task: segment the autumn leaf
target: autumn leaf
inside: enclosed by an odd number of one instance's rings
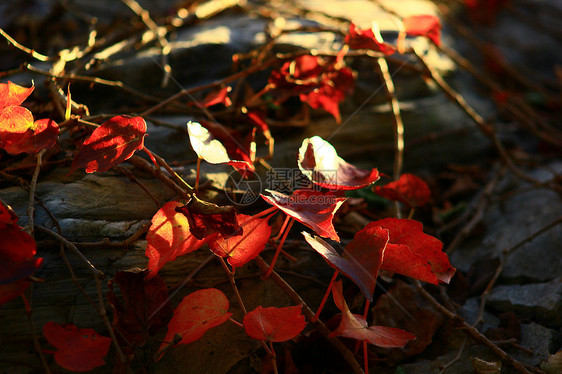
[[[403,19],[403,23],[407,36],[425,36],[438,46],[442,43],[440,38],[441,32],[441,25],[440,21],[438,17],[433,15],[413,15],[415,16],[410,16]]]
[[[339,157],[334,147],[328,142],[317,136],[304,139],[299,151],[298,158],[298,165],[303,174],[309,178],[314,183],[324,188],[335,190],[349,190],[362,188],[378,180],[379,176],[378,170],[374,168],[369,171],[357,168]]]
[[[367,224],[365,229],[379,226],[389,231],[389,240],[384,255],[381,269],[393,272],[434,284],[443,283],[449,283],[456,270],[450,263],[448,257],[442,250],[442,242],[436,238],[427,234],[423,233],[423,224],[417,221],[407,219],[387,218]]]
[[[183,214],[174,210],[178,207],[182,207],[183,203],[176,201],[172,201],[167,203],[153,216],[147,236],[147,245],[145,255],[149,258],[148,267],[149,272],[147,276],[148,279],[154,277],[157,273],[165,264],[174,260],[178,257],[194,251],[200,248],[207,241],[197,239],[191,232],[187,217]]]
[[[271,228],[268,223],[269,217],[263,218],[256,218],[241,214],[236,215],[239,226],[243,229],[243,234],[238,236],[233,236],[225,239],[221,235],[209,241],[209,247],[211,251],[220,257],[226,258],[230,265],[234,267],[240,267],[256,257],[264,248],[268,241],[271,234]]]
[[[228,164],[239,170],[244,174],[247,171],[253,172],[255,169],[254,164],[256,147],[255,142],[252,137],[247,141],[242,140],[240,135],[236,132],[228,130],[220,125],[209,122],[198,123],[189,121],[187,125],[191,145],[193,149],[200,158],[212,164]]]
[[[0,147],[10,154],[15,155],[22,153],[37,153],[43,148],[47,149],[54,145],[59,132],[59,128],[55,122],[49,119],[45,119],[34,121],[32,113],[28,110],[20,106],[10,106],[0,112]]]
[[[159,329],[167,324],[172,314],[172,309],[169,302],[168,291],[165,283],[159,276],[153,276],[149,280],[146,276],[149,271],[136,268],[131,270],[119,271],[108,283],[107,299],[113,310],[113,328],[118,331],[117,338],[122,337],[126,344],[140,347],[144,345],[148,337],[154,335]],[[114,288],[115,284],[119,289],[120,298],[117,296]],[[129,348],[133,350],[134,346]]]
[[[339,104],[353,89],[355,78],[353,73],[349,68],[342,66],[342,62],[338,63],[334,60],[323,59],[317,56],[304,55],[298,57],[294,60],[286,63],[278,70],[272,72],[269,79],[270,92],[279,104],[292,96],[299,95],[300,100],[308,104],[314,109],[323,109],[334,116],[337,122],[342,122],[339,110]]]
[[[279,308],[275,307],[264,308],[259,306],[251,311],[244,317],[243,322],[244,327],[247,334],[254,339],[263,340],[274,342],[283,342],[292,339],[301,333],[306,325],[305,318],[301,312],[302,306],[295,306]]]
[[[392,55],[395,51],[394,47],[384,42],[376,23],[374,23],[371,29],[358,29],[354,23],[350,23],[349,31],[344,40],[344,43],[348,45],[350,49],[354,50],[361,49],[367,49],[383,53],[385,55]]]
[[[34,90],[34,86],[28,88],[15,84],[10,81],[7,83],[0,83],[0,111],[7,107],[12,106],[18,106],[22,104],[32,92]]]
[[[132,156],[136,150],[141,150],[144,146],[144,139],[147,129],[146,122],[140,117],[117,116],[108,120],[93,131],[91,135],[83,144],[73,161],[70,170],[70,174],[79,168],[85,168],[87,173],[107,171],[112,167],[126,160]]]
[[[276,206],[288,215],[311,229],[321,236],[329,238],[333,240],[339,241],[339,238],[333,226],[332,220],[336,212],[346,199],[337,197],[332,194],[315,191],[297,190],[290,196],[284,194],[276,191],[266,190],[271,196],[261,195],[264,200],[270,204]]]
[[[168,331],[159,350],[160,351],[168,345],[173,339],[176,334],[180,334],[182,338],[179,344],[188,344],[197,340],[203,336],[206,331],[223,323],[233,314],[228,312],[229,304],[227,297],[220,290],[212,288],[207,288],[192,293],[186,296],[175,309],[173,316],[168,325]]]
[[[196,103],[197,106],[206,108],[214,105],[221,104],[227,107],[231,106],[232,104],[231,100],[228,96],[228,94],[232,89],[229,85],[218,90],[213,91],[209,92],[201,102]],[[192,105],[194,103],[188,103]]]
[[[111,339],[103,336],[91,329],[81,329],[71,324],[60,324],[53,322],[47,322],[43,327],[43,334],[49,343],[58,349],[54,354],[55,361],[62,367],[68,370],[79,372],[83,372],[88,371],[105,364],[104,358],[109,350],[111,343]]]
[[[427,184],[420,178],[412,174],[402,174],[398,180],[387,184],[384,186],[379,186],[375,187],[374,192],[379,195],[393,201],[399,201],[407,205],[411,208],[422,206],[428,203],[431,197],[431,192]]]
[[[320,238],[312,236],[305,232],[303,232],[306,241],[335,269],[339,271],[354,281],[364,295],[367,300],[372,301],[373,295],[380,266],[382,262],[384,250],[389,239],[388,231],[379,227],[368,227],[356,233],[353,239],[345,248],[342,255],[341,255],[329,244]]]
[[[187,205],[175,207],[175,211],[184,215],[187,219],[189,226],[188,226],[191,233],[196,239],[203,240],[214,234],[220,234],[224,239],[234,235],[240,235],[244,232],[240,227],[236,218],[236,209],[232,206],[221,206],[208,202],[200,200],[195,196],[193,196]]]
[[[34,257],[36,253],[36,242],[30,235],[23,231],[21,227],[17,225],[17,216],[6,206],[0,202],[0,304],[8,301],[22,294],[30,283],[26,278],[33,273],[41,266],[43,259]]]
[[[332,288],[332,293],[334,302],[342,314],[340,325],[329,335],[334,336],[340,336],[361,341],[366,341],[376,346],[388,348],[402,348],[410,341],[415,339],[415,335],[400,329],[382,326],[368,326],[367,322],[363,316],[351,313],[343,296],[342,282],[337,280]]]

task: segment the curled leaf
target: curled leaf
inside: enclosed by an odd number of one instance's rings
[[[236,217],[236,209],[232,206],[221,206],[208,202],[200,200],[194,195],[187,205],[175,207],[175,211],[181,213],[186,217],[189,224],[189,229],[192,235],[199,240],[203,240],[207,238],[211,235],[217,233],[227,238],[233,235],[241,235],[243,230],[241,230]]]
[[[378,27],[374,22],[372,28],[368,29],[358,29],[354,23],[350,23],[349,31],[345,38],[344,43],[348,45],[350,49],[354,50],[361,49],[367,49],[383,53],[385,55],[390,55],[395,52],[395,48],[389,44],[385,43],[383,40]]]
[[[290,196],[284,194],[276,191],[266,190],[271,196],[260,195],[266,202],[277,207],[290,216],[311,229],[319,235],[323,237],[327,237],[334,240],[339,241],[339,238],[333,226],[332,220],[336,212],[346,199],[344,198],[339,198],[332,194],[315,191],[297,190]]]
[[[367,299],[372,301],[377,276],[382,260],[385,247],[388,241],[388,230],[385,230],[380,227],[370,227],[372,228],[362,230],[357,233],[352,241],[346,247],[341,255],[329,244],[320,238],[312,236],[305,232],[303,232],[306,241],[334,268],[353,280]]]
[[[351,313],[344,298],[341,281],[336,281],[332,289],[332,293],[335,305],[341,310],[342,314],[340,325],[329,335],[336,336],[341,336],[362,341],[366,341],[376,346],[390,348],[399,348],[403,347],[410,341],[415,339],[415,335],[400,329],[382,326],[369,326],[363,316]]]
[[[317,136],[304,139],[299,151],[298,160],[299,167],[303,174],[309,178],[314,183],[324,188],[335,190],[349,190],[362,188],[378,180],[379,176],[378,170],[374,168],[369,171],[357,168],[339,157],[334,147],[328,142]]]
[[[251,311],[244,317],[243,324],[246,332],[250,337],[260,340],[265,340],[273,342],[282,342],[292,339],[301,333],[306,325],[305,318],[301,312],[302,306],[295,306],[280,308],[274,307],[264,308],[260,306]]]

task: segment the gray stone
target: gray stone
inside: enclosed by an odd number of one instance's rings
[[[458,311],[461,317],[465,318],[465,321],[472,325],[477,320],[480,306],[480,297],[474,297],[467,300]],[[497,328],[500,322],[499,318],[485,310],[483,315],[484,321],[483,325],[478,326],[479,330],[483,332],[490,328]]]
[[[532,351],[533,353],[529,354],[520,350],[514,351],[512,355],[519,361],[532,366],[537,366],[542,361],[548,358],[555,333],[555,331],[535,323],[521,324],[521,334],[520,345]]]
[[[76,241],[91,241],[99,240],[105,237],[112,239],[128,237],[136,231],[141,224],[148,222],[159,208],[139,185],[122,176],[117,175],[111,172],[105,173],[82,174],[78,171],[72,177],[65,177],[64,173],[68,170],[61,169],[53,173],[37,184],[36,193],[60,224],[63,236],[69,240]],[[11,187],[0,190],[0,199],[9,204],[20,218],[20,225],[25,226],[27,221],[28,193],[19,187]],[[174,192],[155,179],[139,178],[139,182],[143,184],[161,203],[174,198]],[[45,210],[36,204],[35,224],[51,228],[55,227]]]
[[[534,284],[520,285],[504,285],[495,287],[490,294],[488,301],[489,305],[495,309],[505,312],[510,311],[514,312],[522,318],[528,318],[549,327],[558,328],[562,325],[562,278],[558,278],[550,282]]]
[[[491,206],[483,218],[483,223],[486,228],[486,233],[480,242],[466,244],[452,253],[451,258],[456,267],[463,271],[467,271],[474,262],[491,258],[500,258],[504,250],[508,250],[520,242],[558,218],[562,209],[562,199],[554,191],[547,189],[527,189],[528,185],[517,181],[512,176],[508,176],[500,183],[499,190],[506,192],[518,189],[522,192],[514,194],[506,200]],[[538,282],[550,280],[562,276],[562,258],[559,244],[562,240],[562,225],[557,225],[515,250],[509,255],[502,273],[502,278],[511,280],[522,279]],[[531,175],[541,181],[547,180],[553,177],[553,173],[562,171],[562,163],[554,163],[543,169],[534,170]]]

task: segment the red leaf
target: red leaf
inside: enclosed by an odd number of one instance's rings
[[[395,48],[392,46],[384,42],[377,25],[375,23],[371,29],[358,29],[354,23],[350,23],[349,31],[345,38],[344,43],[348,45],[352,50],[361,49],[369,49],[374,51],[381,52],[385,55],[390,55],[395,52]]]
[[[270,93],[276,98],[277,102],[282,102],[294,95],[299,95],[301,101],[308,103],[314,109],[321,108],[329,112],[340,123],[339,104],[353,88],[354,80],[353,72],[339,63],[335,60],[326,60],[316,56],[304,55],[298,57],[294,60],[286,63],[278,70],[272,71],[269,80]]]
[[[180,334],[183,337],[179,344],[188,344],[197,340],[203,336],[206,331],[223,323],[231,317],[232,313],[227,312],[229,308],[229,303],[227,298],[219,289],[209,288],[194,292],[186,296],[175,309],[174,314],[168,325],[168,331],[164,339],[165,343],[161,344],[160,351],[173,339],[176,334]]]
[[[31,283],[31,281],[27,279],[19,279],[21,280],[8,284],[4,285],[0,285],[0,305],[10,301],[23,294],[27,288]]]
[[[169,302],[167,288],[165,282],[158,276],[146,280],[147,270],[136,269],[120,271],[108,282],[109,290],[107,294],[108,303],[113,307],[113,328],[118,331],[117,337],[123,337],[127,345],[143,346],[149,336],[154,335],[159,329],[167,324],[172,314],[172,309]],[[114,292],[114,283],[119,287],[121,298],[117,297]],[[154,316],[151,315],[158,310]]]
[[[16,155],[22,153],[36,153],[43,149],[47,149],[53,146],[56,142],[59,132],[59,127],[53,120],[47,119],[42,119],[34,122],[31,128],[21,135],[15,136],[11,136],[9,141],[4,143],[3,147],[5,151],[12,155]]]
[[[175,211],[181,213],[187,218],[189,225],[189,229],[193,236],[200,240],[208,238],[212,235],[218,233],[225,238],[235,235],[241,235],[242,231],[239,226],[236,217],[236,209],[232,206],[219,206],[215,204],[199,200],[193,196],[191,200],[187,205],[175,208]]]
[[[34,86],[28,88],[20,86],[9,81],[8,83],[0,83],[0,110],[1,110],[9,106],[17,106],[21,105],[32,92],[34,90]]]
[[[417,15],[413,16],[410,16],[403,19],[403,23],[406,31],[406,34],[410,36],[425,36],[438,46],[439,46],[441,42],[440,38],[441,30],[441,24],[439,18],[433,15]]]
[[[209,246],[210,250],[218,256],[225,258],[234,267],[240,267],[256,257],[264,248],[271,234],[271,228],[268,224],[269,217],[263,218],[255,218],[246,215],[238,214],[237,217],[238,223],[243,230],[243,234],[238,236],[231,237],[226,239],[220,236],[210,241]]]
[[[87,173],[107,171],[112,167],[126,160],[132,156],[136,150],[141,150],[144,146],[144,139],[147,129],[146,122],[140,117],[116,116],[103,123],[101,126],[94,130],[89,138],[84,143],[74,159],[70,169],[70,174],[80,167],[85,168]]]
[[[175,208],[179,207],[183,204],[177,201],[173,201],[165,204],[152,218],[152,223],[147,235],[147,245],[145,254],[149,259],[148,268],[150,272],[147,277],[149,279],[155,276],[157,273],[165,264],[174,260],[178,257],[197,250],[207,241],[203,240],[199,240],[191,234],[188,221],[184,214],[176,212]]]
[[[412,208],[422,206],[428,203],[431,196],[431,192],[427,184],[420,178],[412,174],[402,174],[398,180],[387,184],[384,186],[375,188],[374,192],[379,195],[393,201],[400,201]]]
[[[364,317],[356,314],[352,314],[344,299],[341,281],[336,281],[332,289],[332,294],[336,305],[342,312],[342,318],[340,324],[337,329],[330,334],[332,336],[341,336],[354,339],[361,341],[366,341],[376,346],[388,348],[399,348],[403,347],[410,341],[415,339],[415,335],[403,330],[395,328],[380,326],[369,326]]]
[[[13,155],[21,153],[35,153],[44,148],[48,148],[55,144],[59,129],[57,125],[54,121],[47,119],[38,120],[34,122],[32,113],[24,107],[18,106],[10,106],[0,111],[0,147],[4,149],[9,153]]]
[[[336,119],[337,123],[341,123],[341,117],[338,104],[352,91],[355,79],[353,73],[349,68],[344,67],[331,72],[329,72],[323,75],[321,85],[309,92],[299,94],[300,100],[307,103],[314,109],[323,109],[332,115]]]
[[[222,104],[227,107],[233,105],[228,95],[228,94],[232,89],[229,85],[217,91],[210,91],[207,95],[202,101],[197,103],[197,106],[202,107],[208,107],[219,104]]]
[[[370,301],[372,300],[379,268],[380,268],[384,251],[389,239],[388,231],[379,227],[367,227],[356,233],[353,240],[346,246],[342,256],[330,245],[320,238],[311,236],[307,233],[303,232],[305,239],[317,252],[321,254],[332,267],[341,272],[354,281],[366,298]]]
[[[0,204],[0,285],[6,285],[23,279],[35,272],[42,263],[43,259],[34,257],[36,253],[36,244],[34,239],[17,225],[17,216],[9,209],[4,204]]]
[[[349,190],[362,188],[378,180],[379,176],[378,170],[374,168],[370,171],[357,168],[339,157],[334,147],[319,136],[315,136],[311,138],[304,139],[299,151],[298,162],[299,167],[303,174],[309,178],[314,183],[324,188],[335,190]]]
[[[344,198],[339,198],[332,194],[315,191],[296,190],[291,197],[279,192],[270,190],[266,190],[272,197],[261,195],[268,203],[277,207],[290,216],[311,229],[319,235],[323,237],[327,237],[334,240],[339,241],[339,238],[332,224],[332,220],[336,212],[346,199]]]
[[[65,325],[52,322],[47,322],[43,327],[43,334],[49,343],[58,349],[54,355],[55,361],[62,367],[68,370],[80,372],[88,371],[105,364],[104,358],[109,350],[111,343],[111,339],[103,336],[91,329],[80,329],[74,325],[70,324]]]
[[[254,339],[271,341],[272,342],[283,342],[292,339],[301,333],[306,326],[305,317],[301,313],[302,306],[295,306],[280,308],[273,307],[265,308],[259,306],[244,317],[243,322],[244,327],[247,334]]]
[[[386,248],[381,269],[397,273],[434,284],[438,284],[439,282],[448,283],[454,274],[456,270],[450,263],[448,257],[442,250],[442,242],[432,236],[423,233],[423,224],[417,221],[406,219],[387,218],[382,220],[369,223],[366,228],[374,226],[381,226],[389,231],[389,243]]]

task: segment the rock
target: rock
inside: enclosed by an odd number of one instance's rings
[[[527,189],[528,185],[517,180],[511,175],[503,179],[498,188],[499,193],[516,190],[520,191],[500,203],[490,206],[483,219],[483,223],[487,232],[481,240],[468,242],[451,254],[451,262],[459,269],[467,272],[472,264],[482,260],[501,257],[502,251],[507,250],[555,220],[559,217],[562,210],[562,199],[554,191],[547,189]],[[518,248],[509,255],[501,275],[502,279],[513,281],[519,279],[538,282],[551,280],[562,276],[562,261],[559,244],[562,240],[562,225],[559,224]],[[542,182],[553,177],[551,171],[559,173],[562,168],[562,163],[558,162],[547,166],[547,168],[535,170],[529,174]]]
[[[477,320],[480,306],[480,297],[472,297],[467,300],[458,311],[460,316],[464,318],[466,322],[472,325]],[[497,328],[500,322],[499,318],[485,310],[483,315],[484,321],[483,325],[478,326],[480,331],[484,332],[490,328]]]
[[[520,345],[532,351],[532,354],[528,354],[520,350],[513,351],[512,355],[519,361],[532,366],[537,366],[542,361],[548,358],[555,334],[555,331],[535,323],[521,324],[521,334]]]
[[[562,327],[562,278],[557,278],[550,282],[544,283],[521,285],[505,285],[494,287],[488,300],[488,305],[497,310],[504,311],[511,311],[523,318],[528,318],[549,327],[558,328]]]
[[[37,184],[36,193],[60,224],[63,236],[67,239],[73,241],[93,241],[100,240],[106,237],[112,239],[126,238],[134,233],[141,224],[149,222],[153,215],[159,208],[139,185],[125,177],[113,172],[87,174],[77,171],[73,177],[65,177],[66,170],[60,169],[52,173]],[[11,187],[0,190],[0,198],[12,207],[20,218],[20,225],[25,226],[27,219],[28,193],[19,187]],[[156,179],[138,178],[139,182],[143,185],[162,203],[175,197],[173,192]],[[35,225],[45,226],[49,228],[55,227],[50,218],[42,207],[36,206]]]

